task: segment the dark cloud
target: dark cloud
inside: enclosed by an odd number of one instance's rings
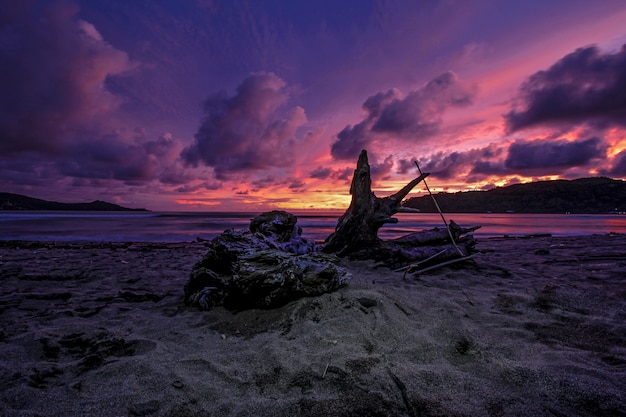
[[[354,167],[348,167],[337,169],[333,169],[326,167],[321,167],[321,166],[313,170],[310,174],[310,178],[320,179],[324,180],[329,178],[334,180],[343,181],[347,181],[351,180],[354,171]]]
[[[325,168],[320,166],[314,170],[310,173],[310,178],[319,179],[325,179],[329,177],[332,173],[332,169],[328,168]]]
[[[218,178],[224,178],[230,173],[288,166],[292,163],[296,129],[307,121],[302,107],[296,107],[281,112],[289,97],[285,82],[272,73],[255,73],[245,79],[231,98],[224,91],[210,96],[205,103],[205,118],[195,136],[195,142],[182,152],[183,159],[192,166],[203,164],[213,167]]]
[[[203,182],[195,184],[186,184],[178,188],[174,191],[181,193],[193,193],[201,190],[204,191],[204,190],[213,191],[218,190],[222,188],[222,184],[218,182],[211,182],[205,181],[207,182]]]
[[[547,139],[527,141],[519,140],[510,144],[508,148],[493,144],[483,148],[472,149],[462,152],[438,153],[431,155],[421,163],[422,170],[440,179],[462,178],[468,183],[479,181],[491,176],[504,176],[517,175],[528,176],[561,175],[567,171],[575,168],[584,169],[606,158],[607,144],[601,138],[593,137],[588,139],[571,141],[559,139]]]
[[[486,167],[493,163],[490,161],[502,154],[502,149],[493,144],[483,148],[473,149],[463,152],[457,152],[445,153],[441,152],[430,156],[425,162],[422,167],[422,171],[430,173],[438,178],[445,179],[453,178],[468,169],[468,167]]]
[[[603,175],[607,175],[616,178],[622,178],[626,177],[626,149],[617,154],[614,159],[612,166],[610,170],[606,170],[602,172]]]
[[[167,133],[155,139],[149,139],[141,134],[133,133],[128,136],[118,132],[114,132],[89,141],[83,141],[67,144],[61,153],[52,158],[37,153],[20,153],[13,156],[10,161],[0,158],[0,177],[4,182],[15,185],[26,184],[49,185],[53,182],[59,182],[66,178],[72,178],[71,184],[75,186],[110,187],[115,182],[131,185],[145,185],[150,182],[156,181],[166,185],[180,185],[199,179],[190,174],[177,159],[181,146]]]
[[[555,123],[572,123],[591,122],[616,125],[626,125],[626,43],[616,54],[602,54],[597,47],[593,46],[579,49],[561,59],[547,70],[535,73],[520,87],[519,96],[522,105],[521,109],[514,109],[504,116],[508,130],[512,132],[535,125]]]
[[[299,189],[305,186],[305,183],[299,179],[295,178],[297,179],[293,179],[289,182],[288,187],[290,189]]]
[[[60,175],[79,178],[112,179],[124,182],[131,185],[141,182],[151,181],[163,177],[163,182],[176,183],[172,178],[181,174],[175,175],[175,160],[179,151],[178,144],[167,134],[153,140],[148,140],[141,135],[136,135],[130,140],[117,133],[112,133],[88,142],[80,142],[66,147],[64,155],[57,160],[55,164]]]
[[[337,136],[338,140],[331,145],[331,154],[336,159],[350,160],[358,158],[361,150],[366,149],[371,142],[372,138],[369,133],[370,127],[367,125],[371,124],[366,120],[354,126],[349,125],[339,132]]]
[[[406,174],[410,171],[417,168],[414,162],[415,161],[412,161],[404,159],[400,159],[398,162],[398,167],[396,172],[399,174]]]
[[[350,181],[352,178],[355,169],[350,167],[345,167],[347,168],[336,170],[333,174],[333,178],[336,178],[337,180],[344,181]]]
[[[435,133],[441,123],[441,116],[448,107],[461,107],[471,104],[474,93],[460,84],[455,74],[447,72],[431,81],[421,89],[410,93],[403,99],[394,98],[388,105],[381,108],[380,115],[372,127],[372,132],[385,133],[412,138],[428,137]]]
[[[607,144],[599,138],[594,137],[589,139],[573,141],[559,140],[552,140],[516,141],[509,146],[508,155],[504,162],[505,167],[512,172],[521,173],[532,173],[532,175],[547,175],[561,172],[566,169],[588,165],[592,160],[606,157]]]
[[[125,53],[114,48],[103,39],[94,26],[76,17],[77,10],[68,2],[60,3],[44,1],[8,1],[0,3],[0,13],[3,17],[0,24],[0,75],[0,151],[6,156],[22,152],[33,152],[56,155],[62,151],[64,145],[85,134],[85,129],[92,129],[121,104],[121,99],[112,94],[106,87],[107,78],[123,74],[134,67]]]
[[[394,165],[393,156],[389,154],[382,163],[375,163],[371,164],[370,172],[373,180],[380,180],[387,179],[391,173]]]
[[[179,185],[192,180],[178,159],[182,147],[168,134],[151,137],[141,129],[130,129],[121,124],[117,113],[125,100],[109,90],[110,82],[130,73],[139,66],[130,60],[127,54],[106,42],[94,25],[78,18],[78,9],[68,1],[33,1],[0,2],[0,62],[11,63],[0,67],[0,178],[18,189],[29,183],[41,185],[63,184],[75,187],[110,187],[116,182],[128,185],[144,185],[151,181],[159,181],[164,184]],[[9,160],[15,164],[5,164]]]
[[[491,176],[506,175],[511,173],[507,170],[502,161],[493,161],[479,160],[474,162],[472,167],[469,173],[470,178],[480,178],[486,176]]]
[[[442,121],[442,116],[446,109],[453,107],[461,107],[471,104],[475,93],[472,88],[467,87],[459,81],[454,73],[447,72],[435,78],[419,90],[411,91],[404,98],[398,90],[393,89],[370,96],[363,105],[363,109],[366,113],[364,120],[353,126],[347,125],[337,136],[337,140],[332,144],[331,153],[335,159],[355,159],[363,148],[367,148],[378,136],[382,136],[413,141],[430,137],[438,132]]]
[[[253,187],[253,191],[257,191],[261,189],[270,187],[276,185],[278,181],[277,181],[276,177],[272,176],[265,176],[265,177],[257,179],[252,181],[251,184],[254,188]]]

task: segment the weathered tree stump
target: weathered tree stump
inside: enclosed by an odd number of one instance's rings
[[[378,231],[385,223],[397,223],[398,219],[390,217],[401,211],[409,211],[401,206],[402,201],[416,185],[427,177],[428,173],[423,174],[413,180],[395,194],[384,198],[377,198],[371,189],[371,183],[370,168],[366,150],[363,150],[359,157],[352,181],[350,191],[352,198],[351,203],[344,215],[340,217],[335,232],[327,238],[323,250],[324,252],[335,253],[342,256],[372,245],[378,241]]]
[[[413,233],[394,240],[384,241],[378,237],[378,231],[385,223],[397,223],[398,219],[391,216],[399,212],[414,212],[419,210],[404,208],[401,202],[415,186],[426,178],[430,174],[424,173],[411,181],[397,193],[384,198],[379,198],[372,192],[370,170],[366,151],[363,149],[359,157],[352,181],[350,191],[352,198],[350,206],[339,219],[334,233],[328,237],[322,250],[328,253],[334,253],[341,257],[347,256],[353,259],[371,259],[379,261],[392,268],[397,268],[427,260],[438,262],[456,258],[464,258],[470,255],[475,244],[473,235],[464,235],[481,227],[463,228],[452,221],[444,228],[437,228]]]

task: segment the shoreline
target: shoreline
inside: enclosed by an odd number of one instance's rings
[[[163,215],[114,215],[46,217],[45,221],[38,215],[21,217],[17,219],[3,218],[0,212],[0,240],[18,240],[70,242],[153,242],[172,243],[193,241],[198,238],[210,240],[229,228],[248,229],[252,214],[225,214],[217,216],[206,213],[183,213]],[[626,233],[626,216],[608,215],[551,215],[461,214],[447,213],[446,217],[464,227],[483,226],[473,233],[478,239],[505,236],[522,236],[532,234],[544,234],[578,236],[616,232]],[[399,224],[386,225],[379,230],[379,237],[389,240],[414,232],[444,226],[438,214],[418,213],[398,213]],[[323,240],[335,231],[339,215],[310,216],[299,214],[298,224],[303,230],[302,236],[310,240]]]
[[[87,239],[67,240],[61,240],[11,239],[4,239],[0,238],[0,248],[14,248],[18,247],[27,248],[48,248],[52,249],[56,248],[60,249],[99,248],[126,249],[134,247],[160,248],[173,247],[188,245],[202,245],[206,246],[213,238],[207,238],[197,237],[189,240],[171,241],[136,241],[114,240],[91,240]],[[610,231],[605,233],[558,234],[541,232],[522,234],[511,234],[507,233],[491,236],[474,236],[478,241],[550,238],[558,239],[594,237],[626,236],[626,232],[620,232]],[[316,242],[323,242],[323,240],[319,240],[312,239]],[[478,233],[474,232],[471,234],[475,235]]]
[[[224,416],[420,415],[425,416],[626,415],[626,234],[609,234],[568,237],[510,237],[478,238],[476,262],[445,267],[417,276],[396,273],[368,262],[341,261],[354,277],[347,286],[331,294],[298,300],[275,310],[247,310],[235,314],[220,308],[205,313],[183,306],[183,287],[195,262],[206,253],[206,242],[155,243],[41,242],[15,247],[0,242],[0,320],[0,414],[8,416],[48,415],[153,416],[213,415]]]

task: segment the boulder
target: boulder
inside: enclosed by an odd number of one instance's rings
[[[317,252],[315,244],[301,237],[301,230],[296,224],[297,218],[291,214],[279,211],[260,214],[251,221],[250,230],[227,230],[210,242],[209,249],[203,259],[194,266],[189,280],[185,286],[185,302],[206,311],[220,305],[232,310],[243,310],[253,308],[275,308],[304,296],[314,296],[333,291],[347,283],[351,276],[336,264],[340,261],[336,256]]]

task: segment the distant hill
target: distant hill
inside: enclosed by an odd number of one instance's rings
[[[0,210],[53,210],[76,211],[148,211],[144,209],[136,209],[126,208],[115,204],[97,200],[92,202],[84,203],[63,203],[43,200],[17,194],[5,193],[0,193]]]
[[[592,214],[618,212],[626,212],[626,182],[603,177],[563,180],[545,181],[507,186],[486,191],[472,191],[452,193],[439,193],[434,195],[443,212],[456,213],[483,213],[487,212],[500,213],[510,212],[523,213],[585,213]],[[418,209],[427,213],[436,212],[436,208],[430,196],[425,196],[411,198],[404,202],[405,206]]]

